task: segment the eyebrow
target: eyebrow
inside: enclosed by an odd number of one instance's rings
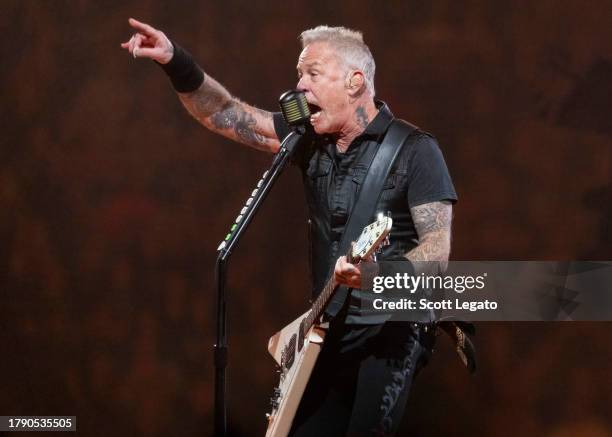
[[[318,60],[311,63],[307,64],[304,65],[305,68],[313,68],[311,67],[322,65],[322,63]],[[300,68],[299,65],[298,67],[297,65],[296,68],[299,72]]]

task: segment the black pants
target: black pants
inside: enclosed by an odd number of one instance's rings
[[[435,334],[430,326],[404,322],[389,322],[383,325],[364,326],[350,325],[332,325],[299,407],[289,435],[295,437],[392,436],[397,430],[404,412],[413,378],[430,358],[435,340]]]

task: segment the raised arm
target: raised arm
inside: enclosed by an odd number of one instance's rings
[[[272,113],[258,109],[243,102],[233,96],[218,82],[209,75],[197,72],[204,80],[193,89],[186,91],[180,88],[177,92],[180,100],[194,118],[210,130],[241,143],[257,149],[274,153],[278,150],[280,145],[274,129]],[[200,69],[183,50],[176,54],[175,48],[165,34],[149,25],[130,18],[129,23],[137,32],[126,42],[120,45],[127,50],[136,58],[148,58],[156,61],[160,64],[173,67],[175,80],[177,69],[180,76],[187,76],[192,79],[193,74],[189,74],[189,68]],[[175,63],[180,60],[181,66],[172,65],[171,61]],[[182,59],[175,59],[178,55]]]
[[[274,130],[272,113],[251,106],[234,97],[219,83],[209,75],[206,75],[203,83],[197,90],[187,93],[178,93],[180,100],[194,118],[210,130],[234,140],[257,149],[274,153],[278,151],[280,145]]]

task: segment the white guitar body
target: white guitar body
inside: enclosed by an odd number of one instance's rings
[[[283,349],[290,343],[292,338],[299,338],[299,331],[302,321],[311,312],[308,311],[285,327],[270,338],[268,345],[269,352],[280,367],[280,381],[273,398],[273,409],[268,418],[268,425],[266,437],[285,437],[289,432],[299,404],[319,354],[325,337],[325,330],[318,325],[314,325],[308,332],[301,350],[297,352],[289,369],[282,367],[283,359]]]
[[[311,309],[270,338],[268,345],[268,350],[280,368],[280,381],[271,400],[272,410],[268,417],[268,425],[266,437],[286,437],[290,430],[298,407],[323,344],[326,331],[319,323],[322,314],[327,304],[338,286],[332,275],[311,306]],[[376,221],[365,227],[358,240],[352,245],[347,257],[348,261],[355,264],[363,259],[367,259],[386,239],[392,227],[392,219],[381,215]]]

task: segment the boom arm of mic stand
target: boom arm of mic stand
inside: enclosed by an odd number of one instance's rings
[[[219,246],[218,250],[223,262],[226,261],[235,245],[246,228],[249,225],[257,210],[280,174],[288,162],[295,148],[302,136],[299,132],[291,132],[284,140],[281,145],[279,151],[275,156],[271,166],[264,174],[239,214],[224,240]]]
[[[293,131],[284,139],[278,152],[274,158],[270,169],[265,172],[232,226],[229,232],[218,248],[218,254],[215,271],[215,279],[217,294],[217,323],[216,342],[214,346],[215,386],[215,408],[214,412],[215,420],[215,436],[226,437],[227,431],[226,374],[228,349],[226,331],[226,302],[225,289],[227,268],[226,263],[232,251],[280,174],[285,168],[302,136],[302,132]]]

